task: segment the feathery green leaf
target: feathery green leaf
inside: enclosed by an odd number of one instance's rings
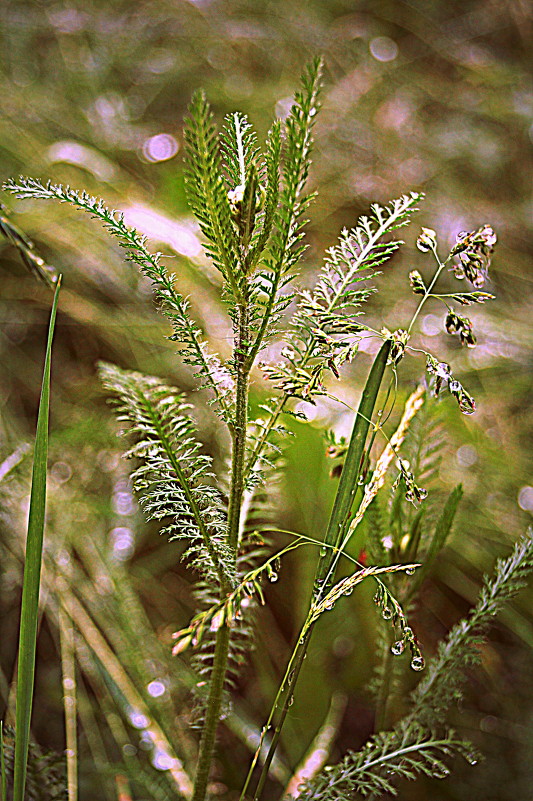
[[[126,454],[141,461],[132,475],[133,486],[139,494],[141,504],[148,518],[156,520],[172,519],[163,532],[174,538],[186,539],[189,544],[184,556],[208,581],[214,582],[224,588],[229,588],[235,584],[235,574],[231,553],[227,546],[227,523],[221,495],[212,485],[211,458],[201,454],[192,422],[186,413],[190,407],[184,403],[181,395],[156,378],[120,369],[113,365],[101,364],[100,373],[104,386],[119,397],[119,420],[129,424],[128,434],[133,435],[137,442]]]
[[[210,388],[221,414],[227,422],[231,417],[231,401],[230,397],[233,381],[227,370],[223,368],[218,357],[210,353],[198,327],[190,317],[188,301],[177,292],[172,279],[161,262],[162,253],[150,253],[146,246],[147,238],[125,224],[122,214],[109,210],[101,200],[82,192],[48,182],[44,184],[37,180],[20,176],[18,182],[11,179],[4,184],[4,189],[21,198],[36,198],[67,203],[86,212],[92,217],[99,220],[117,240],[126,253],[126,258],[137,264],[145,275],[151,280],[162,311],[169,318],[173,329],[172,340],[180,344],[183,361],[187,364],[194,366],[201,385]]]
[[[209,243],[206,249],[213,262],[225,277],[228,289],[236,301],[243,301],[244,274],[239,257],[239,250],[232,220],[230,204],[219,153],[212,113],[204,93],[200,91],[193,95],[189,108],[189,115],[184,132],[186,155],[185,185],[188,202],[199,222],[201,229]],[[235,165],[231,165],[230,169],[235,170]]]

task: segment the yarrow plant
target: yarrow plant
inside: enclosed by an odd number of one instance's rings
[[[262,151],[246,115],[230,114],[218,135],[204,93],[192,97],[185,132],[187,197],[205,239],[205,251],[219,272],[232,332],[232,354],[225,361],[211,350],[160,254],[149,251],[145,237],[125,224],[123,217],[87,193],[29,178],[8,182],[4,188],[20,197],[60,201],[84,211],[102,223],[151,282],[183,359],[191,368],[230,437],[228,476],[215,475],[211,458],[203,453],[186,398],[162,380],[103,363],[100,368],[103,384],[117,400],[118,416],[131,443],[127,454],[134,462],[132,480],[147,518],[161,522],[165,533],[186,542],[184,557],[197,575],[198,610],[189,625],[175,634],[175,654],[197,653],[192,663],[197,673],[201,728],[192,799],[205,799],[215,754],[216,729],[226,714],[232,678],[251,643],[255,607],[265,602],[265,581],[276,581],[284,554],[307,544],[317,546],[318,561],[306,616],[240,795],[260,799],[316,623],[364,581],[376,582],[375,601],[380,611],[381,664],[373,686],[377,701],[376,733],[360,751],[348,753],[338,765],[317,767],[290,791],[307,799],[342,799],[396,792],[396,779],[448,775],[450,758],[459,753],[472,763],[478,759],[470,745],[443,723],[442,712],[460,697],[465,668],[480,660],[476,646],[503,602],[519,589],[533,564],[533,539],[524,537],[509,559],[500,561],[471,615],[452,629],[412,694],[410,710],[394,721],[389,711],[401,654],[408,653],[412,670],[424,671],[423,651],[409,618],[417,590],[450,533],[461,494],[460,487],[453,491],[433,526],[426,522],[423,505],[428,491],[419,485],[420,459],[409,456],[413,420],[446,389],[466,415],[475,412],[475,402],[445,361],[415,345],[415,323],[428,302],[445,306],[444,328],[468,348],[476,345],[472,322],[456,308],[483,303],[494,296],[483,291],[496,238],[490,225],[460,236],[448,256],[441,258],[435,231],[424,227],[416,244],[435,264],[428,279],[415,269],[409,275],[411,291],[420,299],[411,320],[396,330],[374,329],[364,319],[364,303],[375,290],[374,281],[403,242],[392,235],[409,223],[423,196],[413,191],[383,206],[376,204],[328,250],[313,288],[295,291],[295,276],[305,250],[304,231],[313,195],[306,190],[321,83],[321,62],[317,59],[307,67],[287,120],[273,123]],[[274,529],[254,526],[253,509],[268,496],[284,463],[280,459],[291,415],[305,420],[302,403],[315,404],[320,396],[332,397],[331,382],[357,354],[360,341],[370,336],[380,342],[355,413],[351,436],[343,441],[330,434],[328,452],[335,460],[333,475],[340,477],[328,524],[320,541],[299,533],[281,550],[268,545]],[[406,356],[423,355],[428,379],[408,399],[395,432],[386,432],[395,399],[399,365]],[[367,529],[366,564],[349,556],[348,545],[364,519]],[[269,388],[258,419],[250,418],[249,390],[252,379]],[[441,293],[437,284],[446,271],[474,288]],[[284,342],[279,361],[269,363],[267,345],[278,338]],[[191,771],[189,751],[183,749],[183,771]],[[393,492],[390,503],[383,500],[385,485]],[[340,576],[341,561],[351,567]],[[185,781],[180,793],[189,795]]]

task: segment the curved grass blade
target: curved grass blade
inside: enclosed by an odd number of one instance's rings
[[[23,801],[24,797],[34,683],[40,577],[42,557],[45,514],[47,469],[51,352],[61,280],[61,276],[57,280],[50,319],[37,425],[33,466],[23,586],[18,663],[18,677],[17,682],[14,780],[13,801]]]

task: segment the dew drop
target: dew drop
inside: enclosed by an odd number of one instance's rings
[[[393,613],[391,609],[388,607],[384,607],[382,611],[382,616],[384,620],[389,620],[393,617]]]
[[[381,603],[381,596],[379,592],[375,594],[373,599],[375,604],[378,605]]]
[[[416,568],[412,567],[405,569],[405,574],[409,576],[410,576],[414,575]]]
[[[327,554],[327,547],[324,546],[320,548],[320,555],[321,557],[325,557]]]
[[[294,697],[295,696],[291,695],[288,700],[287,705],[289,707],[291,707],[294,701]]]
[[[404,640],[399,640],[395,642],[394,642],[390,649],[392,654],[395,655],[401,655],[404,651],[405,647],[405,643]]]
[[[420,671],[424,669],[425,665],[425,663],[424,658],[420,655],[416,656],[414,656],[411,661],[411,668],[416,671]]]
[[[278,574],[274,571],[273,571],[269,574],[269,578],[270,582],[274,583],[275,582],[278,580]]]

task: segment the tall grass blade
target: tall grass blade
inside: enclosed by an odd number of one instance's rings
[[[38,417],[33,466],[23,586],[18,663],[18,677],[17,681],[14,782],[13,801],[23,801],[24,797],[34,683],[39,595],[45,515],[47,470],[51,352],[61,280],[59,277],[56,286],[50,319]]]
[[[335,549],[339,547],[349,523],[351,511],[357,491],[362,459],[373,414],[392,345],[391,339],[386,339],[375,358],[365,385],[354,424],[346,457],[324,540],[327,547],[325,555],[321,555],[317,568],[313,589],[313,596],[315,604],[322,598],[331,579],[336,556]],[[254,801],[258,801],[262,794],[271,762],[274,756],[284,723],[314,627],[314,621],[311,621],[301,637],[291,659],[291,677],[288,683],[270,745],[254,795]],[[253,762],[241,794],[241,800],[247,789],[255,763]],[[279,695],[274,703],[273,712],[280,699]]]
[[[325,537],[326,545],[338,548],[343,538],[357,491],[362,459],[372,416],[390,352],[392,343],[390,339],[384,342],[375,358],[363,391],[357,415],[355,421]],[[320,559],[315,580],[314,592],[325,589],[324,584],[328,579],[331,567],[336,557],[335,551],[328,548]]]

